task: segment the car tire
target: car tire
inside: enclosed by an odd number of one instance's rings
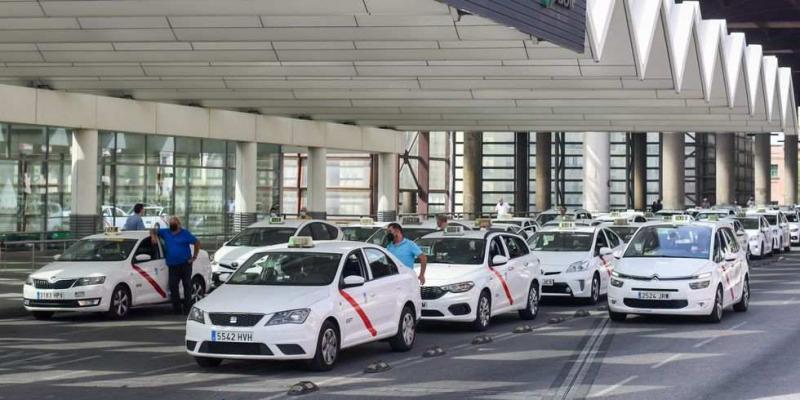
[[[600,297],[600,279],[599,274],[595,273],[592,279],[590,297],[585,302],[590,305],[595,305],[599,303]]]
[[[406,352],[412,349],[416,339],[416,320],[415,315],[411,307],[407,305],[402,310],[398,324],[398,333],[389,340],[389,344],[392,350],[396,352]]]
[[[325,321],[322,325],[318,337],[315,355],[313,359],[308,362],[308,369],[319,372],[332,370],[338,358],[340,343],[339,336],[339,332],[335,325],[330,321]]]
[[[623,313],[614,312],[609,310],[608,314],[611,321],[620,323],[625,322],[627,318],[627,314]]]
[[[222,362],[223,360],[218,358],[198,357],[194,357],[195,360],[198,365],[202,368],[215,368],[219,366]]]
[[[119,320],[127,317],[131,307],[131,294],[128,288],[124,284],[119,284],[113,290],[110,298],[109,307],[107,314],[110,318]]]
[[[202,277],[198,275],[192,279],[192,285],[191,304],[193,305],[201,300],[206,294],[206,290],[205,283]]]
[[[538,288],[538,284],[535,280],[534,282],[532,282],[528,292],[526,308],[518,311],[520,319],[525,320],[531,320],[535,319],[538,314],[539,308],[539,301],[540,297]]]
[[[31,313],[34,319],[39,320],[49,320],[54,314],[54,312],[46,311],[32,311]]]
[[[472,330],[477,331],[484,331],[489,328],[491,317],[491,299],[488,291],[484,290],[480,295],[476,306],[475,315],[476,315],[475,319],[471,324]]]
[[[749,308],[750,295],[750,291],[749,276],[746,276],[744,282],[741,296],[740,301],[736,303],[733,307],[734,311],[739,312],[746,312]]]
[[[710,314],[706,318],[707,322],[714,323],[719,323],[721,322],[724,310],[723,303],[723,291],[722,286],[718,286],[716,293],[714,302],[714,306]]]

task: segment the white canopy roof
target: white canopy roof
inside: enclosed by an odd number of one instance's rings
[[[256,110],[266,115],[305,116],[328,121],[352,121],[362,125],[394,127],[403,130],[445,130],[785,132],[795,134],[798,121],[791,70],[779,67],[776,56],[764,56],[760,45],[748,44],[743,33],[728,33],[724,20],[703,20],[698,2],[666,0],[587,0],[587,51],[580,55],[483,18],[460,13],[435,0],[44,0],[0,2],[0,83],[47,85],[55,89],[247,111]]]

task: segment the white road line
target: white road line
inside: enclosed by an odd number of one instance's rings
[[[73,363],[85,361],[93,359],[100,358],[100,355],[92,355],[94,356],[89,356],[81,358],[70,360],[53,363],[49,364],[26,367],[31,369],[38,370],[44,370],[53,368],[57,366]]]
[[[169,353],[151,357],[151,359],[159,359],[171,357],[176,356],[182,356],[186,354],[182,352],[179,353]]]
[[[662,367],[668,363],[677,360],[682,355],[679,353],[673,355],[662,361],[650,367],[653,369],[656,369]]]
[[[151,370],[143,373],[140,375],[153,375],[169,371],[181,369],[190,367],[195,365],[195,363],[187,363],[183,364],[170,367],[163,368],[155,370]]]
[[[694,345],[694,348],[699,348],[719,338],[721,336],[714,336],[709,338],[708,338]],[[746,324],[746,320],[728,329],[729,330],[735,330]]]
[[[593,359],[603,339],[608,332],[609,320],[605,318],[593,331],[589,339],[580,353],[561,385],[556,391],[553,397],[556,399],[565,399],[570,398],[570,394],[578,381],[577,378],[583,372],[581,376],[585,376],[584,368],[589,366],[588,359]]]
[[[609,394],[623,386],[638,378],[636,374],[623,380],[618,383],[611,386],[596,393],[590,393],[588,397],[603,397]]]
[[[783,303],[783,305],[788,305],[792,302],[796,300],[796,297],[793,297]]]

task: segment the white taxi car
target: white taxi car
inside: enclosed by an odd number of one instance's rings
[[[531,254],[525,242],[520,236],[504,232],[488,231],[465,231],[456,227],[451,227],[442,232],[435,232],[416,241],[428,258],[425,286],[421,288],[423,320],[470,323],[473,329],[480,331],[488,329],[492,317],[504,313],[517,311],[521,319],[534,319],[538,313],[541,288],[539,260]]]
[[[280,217],[271,217],[264,221],[252,224],[225,243],[214,254],[212,259],[213,281],[213,287],[217,287],[227,279],[251,254],[254,249],[261,247],[287,243],[290,237],[295,236],[311,237],[314,241],[331,240],[343,240],[343,234],[340,228],[330,223],[320,220],[286,220]]]
[[[374,234],[378,231],[384,229],[388,224],[388,222],[377,222],[372,218],[360,218],[356,223],[342,223],[338,224],[343,233],[343,240],[365,242]]]
[[[793,207],[789,209],[784,211],[786,218],[789,224],[790,232],[791,245],[794,246],[800,245],[800,213]]]
[[[638,222],[633,222],[625,218],[615,219],[612,223],[605,222],[601,225],[617,234],[619,238],[623,240],[626,243],[630,241],[630,240],[639,228],[644,225],[644,223]]]
[[[551,209],[541,213],[536,216],[535,221],[541,226],[545,226],[546,223],[556,220],[558,220],[561,215],[560,211],[555,209]],[[563,217],[574,220],[589,220],[593,219],[592,214],[588,211],[584,209],[567,209]]]
[[[267,247],[252,256],[218,289],[200,302],[191,310],[186,326],[186,348],[201,367],[215,367],[226,359],[307,360],[313,370],[333,369],[341,349],[386,339],[394,351],[409,351],[415,342],[417,322],[420,316],[421,306],[419,285],[416,275],[383,249],[366,243],[334,241],[315,243],[308,237],[293,237],[288,244]]]
[[[131,307],[164,303],[169,301],[168,284],[168,268],[164,259],[161,243],[152,244],[148,231],[124,231],[126,232],[99,234],[83,238],[68,248],[51,263],[30,274],[23,288],[23,306],[37,319],[48,319],[56,312],[106,312],[110,317],[118,319],[126,317]],[[196,302],[204,296],[211,282],[211,269],[208,254],[202,249],[193,266],[191,301]]]
[[[649,224],[638,231],[626,249],[613,274],[608,296],[610,319],[623,322],[628,314],[656,314],[705,316],[710,322],[719,322],[722,318],[724,308],[731,306],[737,311],[746,311],[749,305],[750,294],[749,281],[749,269],[744,250],[739,245],[728,222],[704,222],[676,221]]]
[[[570,222],[562,222],[561,226],[554,228],[546,228],[528,240],[532,253],[540,259],[543,272],[542,296],[563,296],[584,299],[591,304],[596,304],[602,295],[606,293],[610,277],[617,261],[615,255],[622,251],[624,244],[618,235],[604,226],[580,227]]]
[[[436,223],[435,219],[423,219],[419,216],[403,216],[397,222],[403,227],[404,238],[413,241],[431,233],[438,231],[439,229]],[[384,247],[389,244],[388,234],[384,228],[374,233],[366,242]],[[448,226],[452,226],[459,227],[464,230],[470,230],[474,227],[471,223],[461,220],[448,220]]]
[[[764,257],[771,254],[773,250],[772,230],[765,218],[759,215],[753,215],[751,216],[740,216],[735,219],[741,223],[747,234],[748,240],[748,248],[751,256],[758,257]]]
[[[773,246],[773,251],[777,252],[788,251],[791,249],[791,241],[789,223],[785,216],[783,211],[770,209],[759,209],[755,210],[747,211],[747,216],[759,215],[764,217],[768,222],[772,232]]]
[[[539,230],[540,228],[535,219],[536,218],[524,217],[517,217],[510,215],[502,214],[491,220],[493,224],[503,224],[514,225],[519,226],[521,231],[524,231],[529,234],[532,234]]]

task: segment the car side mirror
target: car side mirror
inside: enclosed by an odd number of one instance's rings
[[[724,258],[726,262],[733,262],[737,260],[738,257],[736,253],[730,252],[728,254],[727,252]]]
[[[614,253],[612,249],[607,247],[602,247],[601,249],[600,247],[599,253],[600,257],[605,257],[613,255]]]
[[[56,261],[60,260],[62,255],[61,254],[57,254],[53,256],[53,260]]]
[[[134,257],[134,261],[140,262],[144,262],[152,260],[152,257],[148,254],[138,254]]]
[[[504,265],[509,261],[507,257],[500,255],[496,255],[492,258],[491,262],[491,266],[499,266]]]
[[[239,263],[238,262],[234,262],[229,265],[234,269],[238,269],[239,265]]]
[[[351,275],[344,278],[343,281],[344,288],[347,288],[363,286],[365,284],[365,280],[364,277],[355,275]]]

